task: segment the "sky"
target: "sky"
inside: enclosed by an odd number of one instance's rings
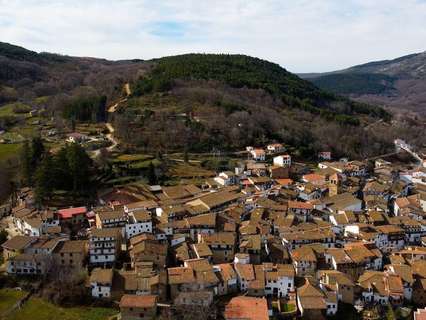
[[[293,72],[319,72],[330,71],[376,60],[389,59],[426,50],[426,0],[115,0],[0,0],[0,41],[19,45],[38,52],[43,51],[78,56],[91,56],[116,60],[137,58],[144,59],[194,52],[201,53],[235,53],[251,55],[274,62]]]

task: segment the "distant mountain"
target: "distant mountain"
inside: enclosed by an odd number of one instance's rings
[[[359,101],[387,106],[397,111],[413,111],[419,113],[426,114],[426,52],[404,56],[396,59],[372,62],[352,67],[347,69],[321,74],[301,74],[300,76],[309,80],[317,86],[323,89],[339,94],[346,95]]]

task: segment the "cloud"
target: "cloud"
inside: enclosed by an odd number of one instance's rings
[[[85,0],[37,0],[0,0],[0,40],[24,46],[37,51],[47,51],[73,55],[102,57],[112,59],[138,58],[147,59],[155,57],[192,52],[239,53],[252,55],[276,62],[294,72],[324,71],[337,69],[372,60],[390,58],[425,50],[426,28],[426,2],[418,0],[291,0],[213,0],[209,1],[185,0]]]

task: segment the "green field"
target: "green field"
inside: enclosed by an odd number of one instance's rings
[[[1,315],[14,305],[14,304],[26,294],[24,293],[26,292],[9,289],[4,289],[0,290],[0,317],[1,319]]]
[[[114,162],[118,163],[135,162],[143,161],[153,159],[153,156],[148,155],[144,154],[121,154],[123,155],[119,155],[115,160],[114,158]]]
[[[23,114],[28,113],[31,109],[30,107],[22,103],[16,102],[17,103],[13,103],[5,105],[0,107],[0,116],[13,116],[17,114],[15,111],[19,110],[18,113],[21,112],[21,114]]]
[[[1,162],[18,154],[19,148],[20,148],[20,144],[0,144],[0,162]]]
[[[91,308],[87,307],[75,308],[65,308],[59,307],[38,298],[31,298],[24,306],[24,307],[8,317],[8,320],[25,320],[29,319],[34,320],[55,320],[59,319],[64,320],[106,320],[110,317],[118,313],[116,310],[107,308]]]

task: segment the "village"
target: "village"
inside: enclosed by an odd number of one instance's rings
[[[415,155],[412,163],[378,157],[367,161],[334,158],[330,151],[319,152],[314,166],[296,162],[283,144],[273,143],[260,147],[246,147],[248,157],[238,162],[233,170],[221,171],[199,184],[153,185],[137,190],[123,186],[100,191],[95,206],[50,207],[40,208],[35,204],[33,189],[20,189],[15,200],[0,206],[0,216],[8,234],[8,240],[2,244],[4,273],[17,279],[42,279],[49,274],[68,275],[86,273],[85,290],[92,299],[115,308],[122,320],[179,318],[183,314],[199,319],[307,319],[344,318],[349,313],[357,314],[362,319],[384,319],[387,312],[410,315],[426,311],[418,308],[426,306],[426,179],[426,154]],[[74,134],[68,137],[70,143],[80,142],[85,138]],[[396,153],[408,151],[403,146]]]

